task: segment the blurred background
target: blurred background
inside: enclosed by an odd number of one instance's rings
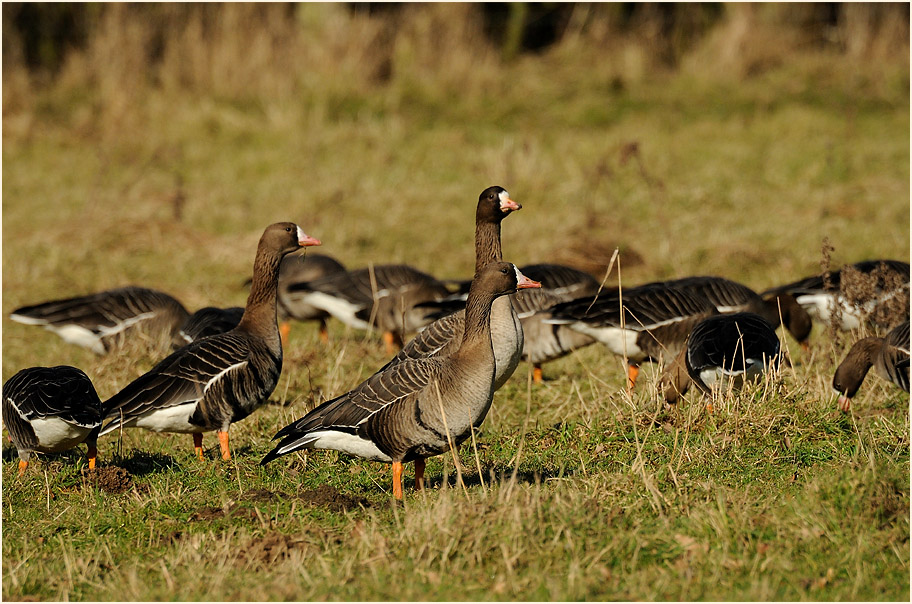
[[[231,285],[248,272],[254,243],[267,223],[290,218],[324,241],[323,250],[351,266],[404,261],[442,277],[464,277],[472,270],[472,217],[478,193],[488,185],[501,184],[526,207],[504,226],[505,258],[519,263],[564,262],[602,276],[615,247],[629,283],[704,272],[740,279],[759,289],[819,271],[824,237],[835,248],[834,263],[881,257],[909,258],[909,5],[905,3],[747,3],[225,4],[3,3],[3,226],[4,310],[20,303],[134,283],[172,291],[189,305],[242,303],[245,293]]]

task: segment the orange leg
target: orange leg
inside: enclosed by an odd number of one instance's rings
[[[326,321],[321,319],[320,321],[319,336],[321,341],[325,344],[329,344],[329,336]]]
[[[397,334],[393,332],[384,332],[383,336],[383,340],[385,344],[386,354],[392,355],[402,348],[403,344],[401,337]]]
[[[403,466],[402,462],[395,461],[392,463],[393,475],[393,494],[396,499],[402,500],[403,496],[402,483],[402,476]]]
[[[229,437],[227,431],[218,431],[218,437],[223,460],[230,460],[231,456],[229,446]]]
[[[714,412],[714,406],[712,402],[707,402],[706,407],[707,412],[711,414],[712,413]]]
[[[810,350],[810,346],[808,342],[804,341],[799,344],[801,348],[804,352],[808,352]]]
[[[288,342],[289,334],[291,329],[289,321],[283,321],[279,327],[280,335],[283,348],[285,348],[288,346]]]
[[[88,450],[87,454],[88,458],[88,468],[91,470],[95,468],[97,455],[97,447],[95,443],[90,443],[92,444],[88,444]]]
[[[23,476],[25,472],[29,462],[24,460],[20,460],[18,466],[18,476],[21,477]]]
[[[627,373],[628,381],[627,380],[628,393],[632,393],[634,389],[637,378],[640,371],[638,365],[629,364]]]
[[[424,475],[426,464],[426,460],[423,458],[419,458],[415,460],[415,486],[417,490],[422,490],[424,487]]]
[[[200,461],[204,460],[203,459],[203,449],[202,447],[203,437],[202,433],[193,433],[194,448],[197,455]]]
[[[532,378],[534,383],[539,384],[543,382],[542,368],[540,364],[534,364],[533,367],[533,371]]]

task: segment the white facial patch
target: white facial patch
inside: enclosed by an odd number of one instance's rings
[[[517,283],[518,283],[522,282],[525,278],[523,274],[521,273],[516,265],[512,265],[514,269],[516,275]]]
[[[299,242],[304,241],[307,237],[307,236],[303,231],[300,226],[297,226],[297,234],[298,240]]]

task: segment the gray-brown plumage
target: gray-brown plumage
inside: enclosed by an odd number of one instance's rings
[[[639,372],[639,364],[645,361],[665,363],[674,358],[683,346],[690,331],[698,321],[717,313],[715,306],[706,299],[683,290],[669,287],[663,284],[648,284],[624,290],[620,296],[616,289],[602,291],[596,299],[586,297],[553,306],[549,311],[552,316],[544,322],[560,325],[566,325],[601,342],[614,354],[626,357],[628,365],[628,388],[632,390]]]
[[[303,251],[287,255],[283,260],[280,267],[278,286],[278,318],[280,322],[280,330],[286,338],[290,328],[288,324],[289,320],[305,321],[315,321],[319,323],[320,336],[323,341],[328,341],[327,320],[331,315],[326,311],[307,303],[303,296],[291,287],[323,278],[329,275],[345,272],[344,265],[331,256]]]
[[[531,279],[541,282],[542,288],[517,293],[512,296],[514,306],[522,324],[523,336],[523,346],[522,359],[533,365],[533,381],[542,382],[542,364],[562,357],[580,348],[590,345],[596,341],[593,337],[572,329],[565,325],[557,325],[545,322],[552,317],[549,310],[554,305],[576,299],[595,296],[599,288],[599,282],[589,274],[564,265],[550,264],[537,264],[520,267],[521,271]]]
[[[494,391],[495,360],[491,336],[491,306],[496,297],[515,292],[518,288],[535,287],[539,285],[525,277],[510,263],[491,263],[476,275],[467,300],[465,327],[458,350],[451,355],[405,360],[377,373],[348,393],[321,405],[300,419],[279,431],[274,438],[282,440],[260,463],[265,464],[279,456],[304,448],[333,449],[371,460],[393,462],[393,495],[400,499],[402,463],[416,460],[416,484],[421,485],[425,458],[442,453],[462,443],[484,419],[491,404]]]
[[[181,303],[166,293],[146,288],[130,286],[107,290],[89,295],[51,301],[16,309],[9,317],[22,324],[42,326],[58,335],[66,341],[89,349],[98,354],[105,354],[119,347],[139,330],[154,337],[162,336],[167,343],[176,335],[190,315]]]
[[[910,272],[910,263],[894,260],[868,260],[845,266],[839,270],[809,277],[784,285],[768,289],[760,294],[765,298],[776,296],[793,298],[815,320],[825,325],[834,323],[843,330],[855,329],[866,322],[878,327],[889,328],[905,320],[910,314],[910,298],[909,294]]]
[[[243,316],[237,327],[225,333],[195,341],[175,352],[128,385],[105,403],[105,417],[109,420],[100,433],[104,434],[121,427],[139,427],[161,432],[193,433],[197,454],[202,458],[202,432],[217,430],[223,458],[229,460],[228,429],[231,424],[246,417],[265,402],[277,383],[282,365],[282,345],[276,321],[276,295],[279,266],[283,256],[303,246],[320,245],[319,241],[308,236],[294,223],[276,223],[267,228],[260,240],[254,264],[253,281]]]
[[[841,409],[847,412],[850,408],[850,401],[856,394],[869,370],[873,365],[876,375],[896,385],[908,393],[910,389],[910,322],[906,321],[891,330],[885,337],[869,337],[863,338],[854,344],[834,374],[833,387],[839,395],[838,401]]]
[[[489,263],[502,261],[501,232],[501,221],[512,212],[521,209],[521,205],[510,199],[508,192],[499,186],[491,186],[480,194],[476,210],[475,247],[475,268],[476,274]],[[496,362],[495,390],[500,388],[514,372],[519,362],[523,348],[523,332],[521,324],[510,297],[503,297],[494,301],[492,311],[492,337]],[[451,355],[458,349],[464,329],[465,311],[460,310],[431,323],[405,346],[383,369],[407,359],[416,359]]]
[[[239,324],[245,309],[241,307],[220,308],[216,307],[205,307],[191,314],[179,332],[180,338],[175,344],[175,348],[179,348],[198,339],[227,332],[234,328]]]
[[[773,327],[765,317],[752,313],[734,313],[708,317],[697,323],[687,338],[686,344],[663,374],[660,387],[667,403],[674,404],[686,393],[692,383],[697,385],[703,393],[708,394],[717,386],[739,388],[747,381],[756,379],[778,363],[780,347],[780,342]]]
[[[401,347],[403,335],[412,333],[427,324],[426,311],[414,308],[420,303],[444,298],[450,294],[445,284],[428,274],[406,264],[388,264],[335,273],[309,282],[292,284],[288,288],[288,292],[297,296],[300,302],[325,311],[346,324],[359,329],[380,328],[389,353],[396,346]]]
[[[2,419],[17,450],[20,459],[18,475],[24,474],[32,452],[48,453],[68,450],[83,442],[88,444],[89,469],[94,468],[97,453],[96,444],[98,432],[102,419],[102,405],[91,381],[81,369],[68,366],[34,367],[21,370],[9,379],[2,387]]]
[[[726,314],[744,312],[753,313],[762,317],[775,328],[782,323],[798,342],[805,342],[812,328],[810,316],[791,296],[778,297],[773,295],[766,299],[750,288],[742,284],[725,278],[713,276],[694,276],[655,283],[682,290],[705,298],[713,304],[719,313]]]

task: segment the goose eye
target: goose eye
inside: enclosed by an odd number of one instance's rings
[[[290,233],[292,231],[291,227],[287,227],[286,226],[285,231]]]
[[[509,274],[509,270],[507,268],[503,268],[502,270],[501,268],[501,273],[506,275]]]

